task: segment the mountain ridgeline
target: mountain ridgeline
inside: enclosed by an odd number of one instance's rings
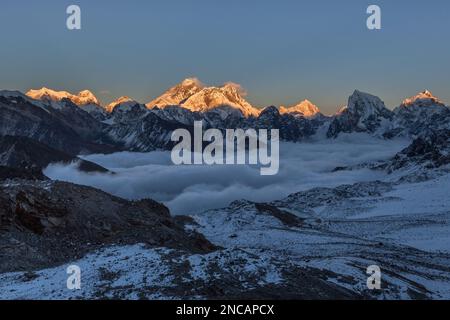
[[[15,91],[0,91],[0,136],[16,136],[29,138],[72,156],[89,153],[108,153],[123,150],[145,152],[156,150],[169,150],[174,144],[171,140],[171,133],[178,128],[192,129],[194,121],[202,120],[205,128],[225,129],[230,128],[279,129],[282,141],[301,142],[312,138],[333,139],[343,134],[364,133],[383,139],[402,137],[416,138],[424,134],[440,130],[450,129],[450,108],[427,91],[405,100],[401,105],[393,110],[388,109],[380,98],[357,90],[349,97],[347,106],[332,116],[324,116],[312,102],[305,100],[292,106],[268,107],[264,109],[255,108],[245,100],[245,91],[236,83],[228,83],[220,87],[206,87],[194,77],[184,81],[168,90],[159,97],[144,105],[126,96],[104,106],[88,89],[75,94],[64,91],[56,91],[46,88],[31,90],[25,94]]]

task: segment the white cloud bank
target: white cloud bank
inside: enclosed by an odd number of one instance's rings
[[[176,166],[172,164],[169,152],[132,153],[124,152],[107,155],[90,155],[82,158],[97,163],[117,173],[113,175],[109,174],[96,174],[79,172],[75,165],[52,164],[43,172],[52,179],[73,182],[79,184],[93,186],[115,195],[129,199],[151,198],[165,203],[171,210],[173,214],[187,214],[227,206],[231,201],[242,199],[257,201],[270,201],[282,198],[292,193],[320,186],[333,186],[361,181],[377,180],[383,178],[383,173],[364,169],[344,172],[330,172],[337,166],[353,165],[372,160],[388,159],[407,145],[407,141],[390,141],[376,140],[363,135],[343,136],[336,140],[327,140],[311,143],[296,144],[292,143],[280,143],[280,170],[276,176],[261,176],[259,168],[245,165],[189,166]]]

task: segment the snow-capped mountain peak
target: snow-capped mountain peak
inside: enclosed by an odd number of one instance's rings
[[[377,112],[385,109],[386,108],[384,103],[381,99],[376,96],[357,90],[356,89],[352,95],[349,98],[347,107],[349,111],[353,112],[369,114],[377,113]]]
[[[280,113],[283,114],[291,114],[305,116],[303,117],[309,118],[313,117],[320,113],[320,112],[319,108],[310,101],[308,100],[304,100],[292,106],[288,107],[280,106]]]
[[[238,110],[246,117],[259,115],[259,110],[255,108],[242,97],[245,93],[240,85],[233,83],[228,83],[221,87],[206,87],[190,97],[182,104],[183,107],[192,111],[204,113],[215,109],[219,107],[229,107],[233,109]]]
[[[80,91],[78,94],[73,94],[69,92],[65,91],[58,91],[44,87],[36,90],[30,90],[25,94],[31,98],[48,102],[58,102],[64,99],[69,99],[75,104],[79,106],[89,105],[91,104],[100,105],[99,101],[91,91],[87,90]]]
[[[445,105],[440,99],[436,97],[429,90],[425,90],[412,97],[406,99],[402,102],[401,107],[408,107],[415,106],[419,107],[440,106],[445,106]]]
[[[83,90],[79,92],[77,96],[81,100],[82,104],[95,104],[100,105],[100,102],[92,92],[88,90]]]
[[[117,99],[106,106],[106,111],[110,113],[116,108],[119,107],[124,108],[128,108],[140,103],[136,101],[127,96],[122,96]]]
[[[395,122],[394,127],[403,128],[403,130],[408,135],[415,137],[419,136],[430,130],[441,130],[450,128],[450,108],[445,105],[440,99],[436,97],[429,91],[425,90],[412,97],[404,100],[400,106],[394,109],[395,117]]]
[[[221,87],[206,87],[196,78],[187,78],[179,84],[169,89],[161,96],[146,104],[147,108],[152,109],[156,107],[162,109],[171,106],[180,106],[191,111],[204,113],[220,107],[227,107],[241,111],[244,116],[258,116],[259,110],[251,106],[243,97],[246,94],[240,85],[230,82],[225,84]]]
[[[173,87],[168,90],[157,98],[146,104],[147,108],[152,109],[156,107],[160,108],[164,108],[168,106],[180,105],[187,99],[204,88],[203,84],[196,78],[187,78],[180,83]]]
[[[356,90],[355,90],[353,94],[349,97],[347,107],[342,108],[335,117],[330,126],[327,133],[327,137],[335,137],[342,132],[346,133],[357,132],[368,132],[377,135],[381,135],[390,124],[394,114],[387,108],[382,100],[376,96]]]
[[[203,87],[203,86],[201,82],[198,78],[193,77],[191,78],[187,78],[181,82],[181,87],[191,87],[195,86],[199,87]]]

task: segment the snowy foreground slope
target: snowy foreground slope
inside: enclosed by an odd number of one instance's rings
[[[195,228],[213,242],[222,246],[263,250],[297,265],[319,268],[327,276],[327,280],[362,294],[367,293],[365,269],[370,265],[378,265],[384,273],[384,289],[373,295],[378,298],[450,298],[450,201],[447,196],[450,185],[450,175],[446,174],[429,181],[411,183],[379,182],[360,183],[334,188],[319,188],[292,195],[285,199],[267,204],[256,204],[248,202],[236,202],[228,208],[195,216]]]
[[[70,264],[77,264],[82,269],[82,290],[71,291],[66,288],[66,269],[69,264],[39,271],[0,274],[0,299],[30,298],[35,299],[85,299],[89,298],[156,299],[260,298],[289,298],[312,299],[322,298],[357,299],[450,299],[450,202],[448,195],[450,175],[445,166],[437,170],[428,170],[426,176],[418,175],[418,169],[396,172],[383,181],[365,182],[331,188],[317,188],[293,194],[284,199],[268,203],[256,203],[245,201],[235,201],[228,207],[181,218],[187,231],[197,231],[221,249],[206,254],[193,254],[179,249],[151,248],[144,245],[112,246],[102,248]],[[379,265],[382,273],[382,290],[368,290],[366,268],[371,265]]]

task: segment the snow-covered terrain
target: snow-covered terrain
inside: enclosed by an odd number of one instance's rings
[[[415,298],[407,292],[412,290],[411,286],[423,287],[420,291],[430,298],[450,298],[450,244],[450,200],[447,195],[450,188],[450,172],[448,168],[438,172],[435,177],[426,181],[404,182],[396,179],[402,173],[398,173],[386,181],[363,182],[351,185],[345,185],[334,188],[316,188],[291,195],[284,199],[266,204],[259,204],[246,201],[238,201],[226,208],[206,212],[194,216],[195,223],[192,228],[205,234],[211,241],[225,247],[256,248],[273,251],[310,267],[317,267],[364,281],[360,270],[372,264],[378,265],[388,276],[384,279],[403,289],[398,292],[400,298]],[[348,286],[354,290],[364,287],[360,282]],[[390,294],[383,290],[386,298]],[[335,281],[342,284],[342,279]]]
[[[421,165],[415,164],[389,173],[383,170],[370,170],[368,165],[352,166],[373,161],[387,162],[409,143],[403,140],[393,141],[374,140],[364,135],[342,135],[333,145],[320,140],[307,144],[287,144],[284,150],[285,172],[292,180],[270,181],[264,192],[284,183],[289,192],[281,193],[271,202],[269,198],[249,201],[250,195],[242,196],[243,189],[240,185],[241,199],[226,206],[205,211],[187,210],[178,213],[195,212],[185,224],[186,231],[197,231],[223,249],[209,254],[194,255],[167,249],[150,249],[140,246],[107,248],[72,263],[85,267],[89,284],[76,293],[64,289],[65,266],[36,272],[29,283],[23,283],[25,274],[17,273],[3,275],[4,290],[22,293],[25,285],[29,297],[76,298],[94,298],[99,297],[169,299],[186,297],[186,293],[180,294],[187,284],[190,291],[188,298],[212,298],[201,288],[229,285],[231,292],[235,289],[251,292],[251,297],[276,296],[273,290],[283,290],[285,297],[302,298],[300,293],[290,295],[299,278],[307,286],[300,290],[304,295],[310,285],[320,291],[321,297],[362,297],[376,299],[450,299],[450,202],[447,195],[450,185],[450,167],[427,169],[424,177]],[[170,170],[167,166],[167,154],[162,152],[150,155],[144,154],[114,154],[109,156],[93,155],[86,158],[118,171],[119,177],[122,169],[130,177],[130,170],[148,170],[148,161],[152,158],[153,173]],[[380,266],[382,274],[382,290],[368,291],[366,268],[372,265]],[[210,186],[206,186],[198,192],[207,197]],[[197,169],[187,179],[192,183],[192,177],[199,176]],[[194,202],[207,203],[207,199],[194,198]],[[180,264],[187,265],[180,274]],[[47,168],[46,174],[58,168]],[[104,180],[105,185],[111,185],[111,180]],[[165,190],[160,182],[157,190]],[[315,297],[313,292],[303,298]],[[331,161],[323,155],[333,155]],[[189,204],[185,195],[183,204]],[[230,285],[230,279],[239,279]],[[216,193],[226,192],[226,187]]]
[[[66,289],[66,265],[30,273],[17,272],[0,275],[0,298],[65,299],[73,298],[80,299],[112,298],[131,299],[197,299],[240,296],[247,291],[246,297],[266,297],[323,298],[422,299],[448,299],[450,295],[450,252],[448,244],[450,229],[450,204],[444,191],[450,187],[450,173],[442,170],[435,179],[419,182],[364,182],[332,188],[316,188],[291,195],[287,198],[269,203],[256,203],[248,201],[236,201],[227,207],[193,215],[185,228],[203,233],[209,240],[223,248],[209,254],[189,254],[181,251],[162,248],[148,248],[143,245],[106,247],[69,264],[80,266],[82,273],[82,289],[74,291]],[[368,290],[366,268],[372,265],[380,266],[382,274],[382,290]],[[292,293],[294,287],[299,291]]]
[[[260,277],[259,285],[277,284],[282,281],[279,271],[279,266],[273,263],[270,256],[265,259],[255,257],[252,253],[248,253],[243,250],[225,250],[203,255],[188,255],[182,252],[161,248],[151,249],[139,244],[125,247],[114,246],[100,250],[70,264],[79,266],[82,272],[82,290],[67,290],[67,268],[69,264],[36,272],[31,275],[22,273],[12,273],[0,275],[0,299],[68,299],[87,298],[92,299],[105,298],[138,299],[142,298],[151,299],[182,299],[185,294],[180,287],[196,281],[201,291],[201,283],[215,282],[228,273],[238,276],[243,287],[251,288],[252,277]],[[215,275],[210,273],[210,269],[216,268],[221,271]],[[26,281],[27,276],[32,279]],[[195,294],[190,298],[196,298]]]

